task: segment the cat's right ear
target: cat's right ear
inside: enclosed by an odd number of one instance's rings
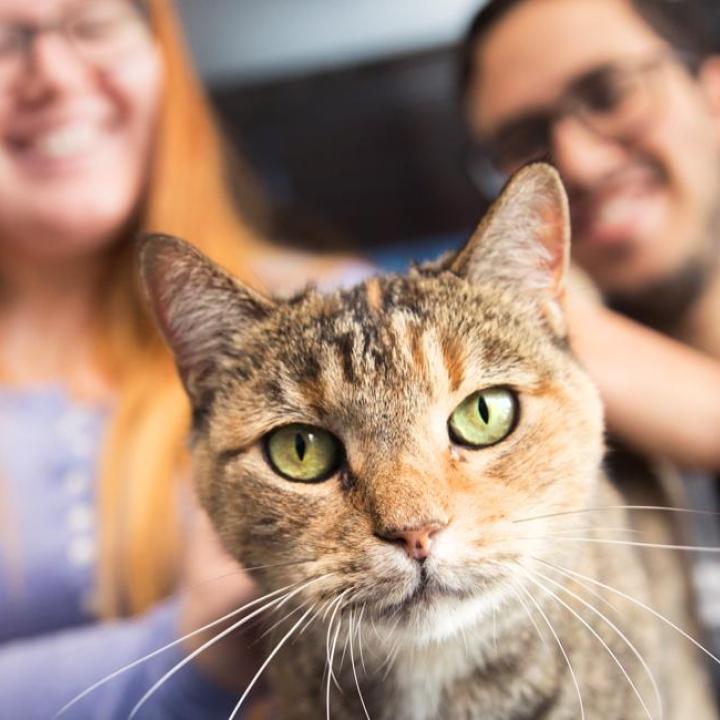
[[[207,402],[214,373],[237,352],[243,331],[268,317],[275,307],[274,303],[242,284],[211,261],[191,245],[181,240],[166,235],[148,235],[140,242],[140,269],[154,315],[162,333],[173,352],[181,378],[195,407]]]
[[[475,283],[490,281],[508,286],[535,302],[554,332],[565,335],[563,306],[570,251],[570,222],[567,196],[558,172],[550,165],[537,163],[525,167],[514,176],[491,207],[466,245],[451,262],[449,270]]]

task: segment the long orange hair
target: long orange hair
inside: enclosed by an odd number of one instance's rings
[[[104,298],[97,337],[99,358],[117,389],[117,401],[104,446],[100,471],[100,526],[99,599],[104,616],[138,612],[171,592],[177,580],[177,560],[180,553],[182,510],[178,482],[187,467],[186,437],[189,426],[189,408],[169,354],[149,316],[137,278],[133,242],[123,240],[117,245]],[[192,69],[174,8],[170,0],[151,0],[148,4],[154,34],[164,61],[166,82],[161,103],[149,184],[138,218],[139,229],[175,234],[190,241],[216,261],[240,277],[247,277],[247,255],[261,247],[234,208],[225,180],[226,171],[220,136],[213,122],[206,97]]]

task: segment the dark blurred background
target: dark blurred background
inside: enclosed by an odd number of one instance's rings
[[[455,45],[481,0],[252,0],[181,0],[180,5],[195,57],[209,87],[225,129],[272,208],[271,216],[262,208],[251,179],[241,172],[237,184],[241,203],[283,241],[311,249],[342,249],[361,252],[387,268],[402,267],[410,258],[423,259],[461,242],[483,212],[483,202],[463,170],[464,141],[455,89]]]

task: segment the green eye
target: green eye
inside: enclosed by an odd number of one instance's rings
[[[332,434],[322,429],[302,424],[292,424],[275,430],[268,434],[265,439],[266,451],[271,467],[280,475],[290,480],[302,482],[316,482],[328,478],[340,465],[342,458],[342,445]]]
[[[485,447],[498,443],[510,434],[514,426],[517,413],[517,400],[515,394],[506,388],[494,388],[474,393],[465,399],[453,412],[449,420],[449,431],[452,439],[457,443],[477,448]]]

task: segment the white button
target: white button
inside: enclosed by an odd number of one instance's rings
[[[96,556],[96,546],[95,542],[91,537],[81,536],[72,540],[68,549],[68,558],[71,564],[78,567],[84,567],[92,564]]]
[[[66,493],[73,496],[80,495],[89,489],[89,476],[84,472],[76,470],[74,471],[70,471],[63,476],[63,487]]]
[[[85,532],[93,526],[95,518],[93,508],[88,505],[82,505],[78,504],[70,508],[67,518],[67,522],[68,528],[74,533]]]

